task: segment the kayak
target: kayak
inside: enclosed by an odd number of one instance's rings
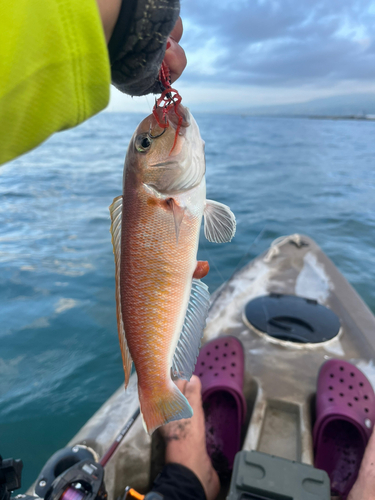
[[[358,367],[375,386],[375,317],[360,297],[330,260],[312,239],[303,235],[295,234],[276,239],[269,249],[239,270],[212,295],[209,313],[202,344],[218,337],[229,335],[241,340],[245,355],[244,395],[247,403],[247,412],[242,441],[242,450],[252,450],[310,465],[314,465],[313,444],[313,429],[315,418],[315,397],[318,371],[324,362],[332,358],[349,361]],[[157,432],[151,437],[144,431],[140,415],[106,466],[105,483],[109,499],[117,499],[128,485],[140,492],[147,492],[153,480],[163,467],[163,443]],[[138,408],[137,375],[132,373],[127,391],[121,386],[87,422],[67,446],[85,445],[101,456],[107,451],[125,423]]]

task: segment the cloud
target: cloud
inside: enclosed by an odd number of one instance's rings
[[[215,0],[181,0],[181,15],[184,25],[184,32],[181,43],[187,54],[188,66],[176,85],[184,101],[193,111],[222,111],[253,106],[302,102],[317,98],[346,94],[375,92],[375,0]],[[112,89],[109,111],[131,111],[149,114],[153,104],[152,96],[132,99]]]
[[[186,81],[206,84],[212,81],[230,84],[279,86],[294,86],[314,82],[319,85],[325,85],[344,80],[358,80],[375,79],[375,45],[374,41],[375,9],[373,2],[362,0],[334,0],[330,1],[302,0],[218,0],[214,2],[206,0],[182,0],[181,14],[185,25],[184,35],[181,42],[187,53],[189,63],[184,75]]]

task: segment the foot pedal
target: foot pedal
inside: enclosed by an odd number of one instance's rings
[[[254,451],[242,451],[236,454],[233,470],[229,493],[227,500],[325,500],[330,500],[330,485],[329,478],[326,472],[308,465]]]

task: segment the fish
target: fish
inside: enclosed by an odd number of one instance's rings
[[[212,242],[228,242],[233,238],[236,228],[235,216],[228,207],[218,202],[206,199],[205,164],[204,144],[197,124],[189,109],[179,104],[177,113],[173,106],[163,110],[158,108],[138,125],[130,141],[125,160],[123,178],[123,194],[115,198],[110,208],[112,241],[115,261],[117,326],[125,375],[125,389],[129,382],[133,362],[137,373],[139,401],[145,430],[150,434],[157,428],[171,421],[191,417],[193,413],[187,400],[171,379],[181,378],[190,381],[196,363],[208,311],[210,297],[207,286],[200,280],[208,273],[208,262],[196,262],[200,230],[203,216],[205,237]]]

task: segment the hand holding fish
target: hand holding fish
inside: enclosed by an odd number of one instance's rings
[[[118,330],[125,374],[125,385],[128,384],[133,360],[137,371],[140,406],[145,426],[150,434],[158,427],[168,422],[192,416],[192,410],[187,400],[172,381],[171,377],[189,380],[194,370],[209,306],[208,288],[200,279],[208,273],[208,263],[200,263],[196,261],[201,222],[204,215],[204,233],[209,241],[220,243],[230,241],[235,234],[235,217],[228,207],[220,203],[206,199],[204,144],[197,124],[190,112],[180,103],[181,99],[164,78],[163,85],[167,87],[157,102],[152,114],[143,120],[137,128],[130,142],[125,162],[123,181],[123,195],[116,198],[110,208],[112,224],[111,228],[116,267],[116,294]]]
[[[180,76],[186,65],[186,56],[179,44],[182,34],[182,22],[179,16],[179,0],[170,0],[166,2],[159,0],[152,1],[146,0],[97,0],[107,41],[111,65],[112,82],[120,91],[133,96],[137,96],[160,92],[158,77],[159,68],[164,58],[171,71],[172,83]]]
[[[168,67],[170,71],[171,83],[173,83],[180,77],[186,66],[187,62],[185,53],[183,49],[179,44],[182,37],[183,31],[183,26],[182,22],[181,17],[179,17],[168,39],[164,58],[164,62]]]

